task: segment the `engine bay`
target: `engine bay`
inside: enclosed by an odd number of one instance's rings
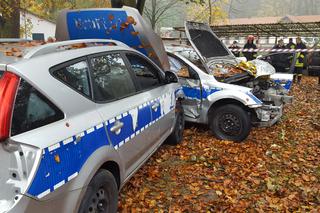
[[[252,63],[248,62],[241,62],[236,65],[231,64],[217,63],[213,64],[210,68],[211,73],[219,82],[237,85],[247,87],[252,89],[252,93],[258,98],[266,104],[274,105],[275,106],[279,106],[285,103],[292,103],[292,97],[286,95],[287,91],[280,85],[276,83],[270,79],[270,75],[257,76],[257,70],[256,66]]]

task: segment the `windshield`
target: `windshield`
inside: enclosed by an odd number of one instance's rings
[[[187,59],[194,64],[204,72],[207,73],[206,69],[200,59],[198,55],[193,48],[189,48],[187,49],[179,51],[175,51],[178,53],[182,56]]]
[[[209,69],[210,69],[209,74],[206,70],[206,69],[197,54],[193,48],[184,49],[184,50],[175,51],[177,52],[182,56],[189,60],[204,72],[213,76],[220,82],[223,82],[228,83],[229,79],[233,79],[234,76],[238,77],[240,76],[245,78],[249,75],[248,74],[245,70],[240,68],[233,64],[226,62],[217,62],[211,65]],[[177,69],[171,58],[170,60],[171,68],[173,69]]]

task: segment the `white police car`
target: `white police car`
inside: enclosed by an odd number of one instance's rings
[[[118,191],[123,185],[166,139],[175,144],[181,142],[184,125],[183,109],[179,102],[178,84],[176,75],[170,72],[163,72],[164,65],[157,65],[143,54],[116,40],[95,40],[74,40],[54,43],[33,47],[33,42],[12,41],[1,44],[0,61],[0,156],[1,160],[0,171],[0,212],[116,212],[118,203]],[[84,21],[77,19],[78,27],[90,20],[88,16],[95,15],[100,18],[99,31],[105,33],[109,30],[125,32],[126,28],[135,26],[135,22],[128,22],[129,12],[131,18],[140,16],[136,10],[108,9],[107,10],[75,11],[64,12],[66,16],[71,17],[76,14],[81,15]],[[132,34],[136,43],[140,42],[139,36]],[[150,54],[150,48],[143,50],[146,55]],[[157,40],[154,34],[153,40]]]

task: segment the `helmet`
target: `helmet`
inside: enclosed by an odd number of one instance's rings
[[[249,35],[247,39],[249,41],[254,41],[255,37],[253,35]]]

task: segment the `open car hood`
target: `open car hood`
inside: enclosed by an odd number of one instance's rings
[[[230,58],[235,59],[235,57],[232,53],[218,37],[217,37],[208,24],[203,23],[191,22],[187,22],[186,21],[185,26],[186,35],[189,41],[199,56],[202,62],[206,64],[212,60],[219,58],[219,59],[224,58]]]
[[[83,9],[71,10],[64,10],[60,12],[57,20],[56,31],[56,37],[58,41],[81,39],[111,39],[120,41],[145,55],[155,62],[160,67],[165,71],[170,70],[169,60],[164,48],[161,38],[153,31],[151,27],[140,14],[138,10],[130,7],[124,7],[119,9],[111,8]]]
[[[241,63],[232,53],[222,41],[217,37],[208,24],[204,23],[190,22],[185,22],[185,28],[187,37],[192,46],[198,55],[201,61],[207,68],[209,74],[215,65],[215,63],[230,63],[236,65],[240,65]],[[255,60],[248,62],[244,62],[250,66],[254,65],[255,69],[255,72],[248,72],[257,78],[263,76],[269,76],[275,73],[274,67],[268,63],[261,60]]]

